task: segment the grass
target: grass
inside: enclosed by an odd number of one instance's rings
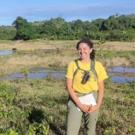
[[[76,59],[77,57],[77,53],[75,47],[75,45],[77,41],[52,41],[40,40],[36,40],[34,41],[7,41],[0,42],[0,49],[10,49],[15,48],[18,50],[13,55],[5,56],[0,56],[0,75],[10,74],[11,73],[16,72],[20,72],[23,68],[27,68],[28,69],[34,67],[40,67],[59,69],[65,69],[70,61]],[[101,61],[106,64],[105,65],[106,67],[123,65],[130,66],[135,66],[134,59],[135,54],[135,50],[133,49],[134,45],[133,47],[134,42],[130,43],[129,42],[125,43],[115,42],[108,42],[101,45],[96,45],[95,48],[97,48],[97,55],[96,59]],[[124,49],[121,52],[118,47],[124,48],[125,46],[125,52]],[[116,45],[117,47],[119,51],[116,51]],[[131,52],[130,48],[131,49],[133,50]],[[128,49],[127,51],[127,47],[128,45]],[[108,47],[112,47],[111,49]],[[113,45],[111,44],[114,43]]]
[[[120,134],[124,135],[131,134],[131,135],[135,134],[135,132],[131,132],[130,129],[130,128],[134,127],[135,123],[134,118],[135,114],[135,110],[133,109],[135,105],[134,101],[135,95],[134,93],[135,87],[134,83],[130,83],[132,84],[125,84],[121,85],[115,84],[109,85],[107,83],[105,101],[101,112],[101,116],[99,120],[103,121],[99,124],[103,124],[102,122],[104,121],[104,124],[108,126],[105,130],[106,133],[108,131],[106,130],[111,130],[111,131],[113,135],[113,130],[115,130],[115,134]],[[105,118],[107,119],[104,119]]]
[[[13,126],[11,126],[12,129],[16,129],[19,134],[23,134],[25,135],[27,131],[28,133],[28,128],[30,125],[37,124],[37,125],[41,124],[45,124],[45,122],[49,125],[50,129],[50,132],[60,132],[61,134],[66,131],[65,130],[65,117],[67,97],[68,97],[66,92],[65,89],[64,83],[63,81],[57,82],[59,81],[47,80],[20,80],[22,81],[6,82],[2,82],[0,86],[6,86],[7,92],[6,96],[8,97],[15,97],[10,92],[9,94],[9,86],[17,91],[13,92],[16,94],[15,98],[8,103],[7,102],[8,106],[6,107],[12,106],[13,110],[16,107],[21,110],[22,114],[25,112],[27,113],[23,115],[24,121],[20,115],[20,121],[25,123],[21,123],[16,126],[16,125],[18,121],[14,118],[13,118],[14,124],[13,122]],[[4,129],[7,130],[10,128],[5,125],[10,125],[10,120],[9,118],[14,116],[9,116],[8,119],[7,124],[6,122],[4,126],[2,119],[0,122],[0,127],[6,128]],[[6,109],[2,109],[1,107],[0,113],[1,113]],[[17,112],[15,112],[15,115],[17,115]],[[21,129],[17,129],[21,127],[23,128]]]
[[[52,40],[53,41],[49,40],[51,41],[47,40],[32,40],[28,41],[0,41],[0,50],[7,49],[9,49],[16,48],[17,50],[30,51],[41,49],[50,49],[63,48],[67,48],[71,47],[74,48],[74,46],[76,43],[76,41],[72,40],[71,41],[69,40],[61,41],[57,40],[59,41],[55,40],[56,41]]]
[[[53,80],[50,78],[40,80],[32,80],[26,79],[11,81],[1,81],[0,84],[0,133],[10,135],[11,133],[15,135],[39,135],[65,135],[66,125],[66,113],[67,115],[66,105],[68,97],[65,86],[65,80]],[[25,73],[29,72],[29,69],[35,67],[41,67],[57,69],[66,69],[67,65],[70,61],[75,59],[77,55],[75,48],[76,41],[53,41],[37,40],[33,41],[4,41],[0,42],[0,49],[8,49],[17,48],[17,52],[15,54],[8,56],[0,56],[0,76],[7,74],[15,72],[21,72]],[[102,135],[135,135],[135,108],[134,110],[135,102],[134,103],[135,95],[135,83],[123,84],[113,84],[109,79],[104,86],[106,86],[104,102],[100,110],[99,119],[97,125],[97,134]],[[134,42],[131,43],[127,42],[107,42],[102,45],[96,45],[97,51],[97,59],[105,63],[106,67],[126,65],[127,66],[135,66],[134,59],[135,53],[134,46]],[[122,47],[122,50],[119,49]]]
[[[8,93],[7,95],[10,95],[9,89],[14,89],[11,91],[15,91],[16,96],[12,95],[10,101],[10,105],[7,100],[7,107],[12,106],[11,110],[16,108],[15,116],[18,114],[18,118],[20,117],[21,122],[16,125],[17,119],[11,115],[7,118],[12,117],[14,122],[11,126],[9,119],[6,121],[5,126],[2,120],[0,120],[0,126],[6,127],[6,125],[10,125],[4,130],[8,130],[10,128],[16,130],[20,134],[24,135],[28,132],[30,132],[28,128],[33,126],[42,127],[41,125],[45,125],[45,127],[49,127],[49,135],[55,135],[53,134],[61,135],[65,135],[66,125],[66,113],[67,115],[66,105],[68,97],[65,87],[65,81],[63,80],[58,81],[49,79],[50,80],[44,79],[46,80],[24,80],[8,81],[0,82],[0,86],[6,86]],[[135,121],[135,112],[134,108],[135,104],[134,100],[135,96],[134,92],[135,88],[135,83],[121,85],[119,84],[113,84],[109,81],[107,81],[106,86],[104,102],[100,110],[99,119],[97,125],[97,134],[106,135],[134,135],[135,133],[134,129]],[[36,131],[40,130],[40,132],[44,132],[42,128],[36,129]]]

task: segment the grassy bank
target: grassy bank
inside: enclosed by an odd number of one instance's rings
[[[1,81],[0,84],[0,134],[3,135],[65,135],[66,127],[66,112],[67,114],[66,105],[68,97],[67,92],[65,88],[65,80],[53,80],[50,78],[40,80],[30,80],[26,79],[11,81]],[[29,69],[35,67],[41,67],[57,69],[61,70],[65,70],[69,61],[74,60],[77,56],[75,48],[76,41],[53,41],[38,40],[34,41],[4,41],[0,42],[0,50],[6,49],[9,50],[16,48],[16,52],[14,54],[7,56],[0,56],[0,76],[16,72],[29,72]],[[99,118],[97,125],[97,135],[135,135],[135,108],[134,110],[135,102],[134,103],[135,95],[135,83],[125,84],[113,84],[109,79],[106,83],[106,88],[104,102],[101,108]],[[95,47],[97,55],[96,59],[102,61],[107,68],[111,66],[135,66],[135,51],[134,42],[129,43],[127,42],[107,42],[103,44],[97,44],[97,42]]]
[[[6,41],[0,42],[0,50],[6,50],[4,49],[10,50],[14,48],[17,50],[14,54],[7,56],[0,56],[0,75],[9,74],[15,72],[20,72],[25,69],[29,70],[30,68],[37,67],[41,67],[59,69],[65,69],[70,61],[75,59],[76,57],[77,59],[77,53],[75,47],[75,45],[77,41],[55,41],[38,40],[34,41]],[[135,62],[135,46],[134,48],[135,43],[133,42],[107,42],[103,44],[98,45],[95,41],[95,46],[97,55],[96,59],[102,61],[107,68],[111,66],[130,66],[134,67],[135,65],[134,60]]]

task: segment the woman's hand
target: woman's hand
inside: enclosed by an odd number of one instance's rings
[[[81,104],[79,107],[81,111],[88,113],[91,109],[92,106],[90,105]]]
[[[92,105],[89,111],[89,113],[96,111],[100,108],[99,107],[98,105],[94,105],[93,107]]]

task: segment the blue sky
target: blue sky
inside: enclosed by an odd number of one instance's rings
[[[47,20],[51,18],[61,17],[65,19],[66,21],[70,21],[78,19],[84,20],[88,20],[90,21],[99,18],[107,18],[112,15],[119,14],[119,15],[126,14],[130,14],[134,13],[135,15],[135,0],[1,0],[0,3],[0,25],[11,25],[13,21],[18,17],[16,16],[21,16],[29,21],[38,21]]]

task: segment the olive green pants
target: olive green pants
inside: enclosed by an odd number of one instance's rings
[[[82,111],[78,110],[77,106],[76,106],[72,100],[69,100],[68,105],[68,109],[67,124],[67,135],[78,135],[79,133],[79,132],[81,125],[83,113]],[[96,135],[96,125],[98,117],[98,111],[94,111],[96,112],[89,113],[88,118],[88,125],[87,128],[88,126],[87,134],[85,135]]]

